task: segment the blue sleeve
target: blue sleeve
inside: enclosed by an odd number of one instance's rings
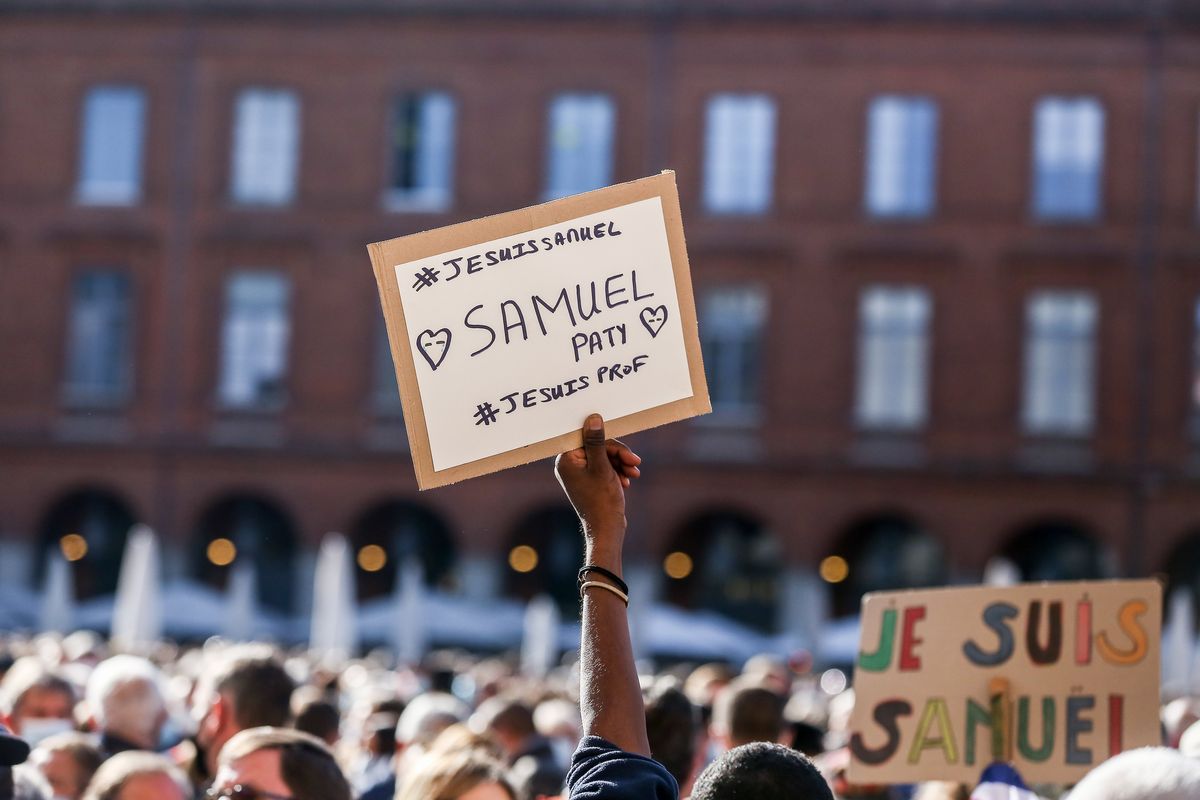
[[[583,739],[573,756],[567,776],[567,792],[570,800],[678,800],[678,786],[673,776],[658,762],[643,756],[623,751],[601,737],[589,736]]]

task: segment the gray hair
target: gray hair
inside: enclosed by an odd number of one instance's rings
[[[1162,747],[1147,747],[1121,753],[1096,767],[1083,778],[1069,796],[1069,800],[1194,800],[1200,796],[1200,761],[1189,759],[1173,749]]]
[[[126,751],[113,756],[103,763],[94,775],[81,800],[116,800],[127,781],[135,777],[144,775],[163,774],[169,777],[180,789],[184,797],[192,797],[192,790],[184,773],[165,756],[143,751]]]
[[[87,704],[100,730],[114,732],[134,739],[156,739],[165,714],[165,704],[159,669],[146,659],[130,655],[116,655],[98,665],[89,678],[86,694]]]
[[[469,713],[468,706],[453,695],[437,692],[431,692],[417,696],[411,701],[400,716],[396,731],[396,739],[399,744],[418,744],[427,745],[443,730],[450,725],[465,721]]]

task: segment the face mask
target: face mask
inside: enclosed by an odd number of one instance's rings
[[[36,746],[48,737],[73,730],[72,720],[52,718],[26,718],[21,721],[21,737],[27,741],[31,746]]]

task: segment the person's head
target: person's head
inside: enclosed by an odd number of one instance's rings
[[[1174,698],[1160,709],[1160,718],[1164,731],[1166,745],[1170,747],[1177,747],[1183,733],[1193,724],[1200,720],[1200,698],[1188,697]]]
[[[197,689],[194,701],[194,712],[198,722],[196,739],[205,752],[206,765],[210,773],[215,769],[222,749],[229,740],[240,731],[261,727],[284,727],[290,718],[290,703],[295,684],[282,665],[269,648],[248,646],[233,649],[224,654],[216,666]]]
[[[455,753],[432,753],[415,764],[413,769],[397,787],[396,800],[516,800],[516,796],[505,776],[504,766],[481,751],[472,749]]]
[[[15,662],[0,684],[0,713],[6,715],[12,730],[32,745],[53,734],[71,730],[76,697],[73,686],[66,680],[50,671],[35,657],[25,657]]]
[[[33,751],[29,760],[44,775],[54,792],[55,797],[67,800],[79,800],[103,760],[102,753],[89,736],[76,732],[68,732],[49,737],[41,742]]]
[[[505,753],[506,758],[513,759],[520,753],[530,738],[536,734],[532,708],[526,703],[513,697],[496,697],[485,701],[471,717],[470,723],[475,732],[484,733],[492,737]]]
[[[671,686],[665,686],[652,691],[646,699],[645,710],[648,738],[652,757],[664,765],[675,778],[681,789],[689,784],[696,750],[699,714],[682,690]]]
[[[963,784],[941,781],[928,781],[919,786],[913,800],[969,800],[969,789]]]
[[[117,737],[141,749],[154,750],[158,745],[162,728],[168,717],[163,694],[159,670],[149,660],[131,655],[116,655],[99,664],[89,677],[86,694],[87,703],[98,730],[106,734]]]
[[[751,797],[757,800],[833,800],[833,795],[827,783],[815,766],[804,756],[779,744],[763,742],[757,742],[738,747],[721,755],[704,770],[697,779],[691,796],[692,800],[724,800],[735,797]]]
[[[1195,722],[1185,730],[1180,738],[1179,747],[1180,752],[1187,757],[1200,760],[1200,722]]]
[[[735,681],[725,688],[716,700],[711,727],[715,737],[728,749],[755,742],[779,742],[784,729],[784,699],[779,695],[761,686]]]
[[[399,718],[395,734],[397,750],[415,746],[426,747],[446,728],[467,718],[469,710],[465,704],[453,695],[437,692],[430,692],[416,697],[408,704]]]
[[[191,791],[184,773],[165,756],[139,751],[127,751],[113,756],[103,763],[95,774],[83,795],[83,800],[190,800]]]
[[[1194,800],[1200,796],[1200,761],[1188,758],[1174,749],[1155,747],[1126,751],[1098,765],[1080,781],[1070,795],[1071,800]]]
[[[226,742],[221,751],[213,787],[217,797],[229,798],[238,787],[294,800],[351,800],[351,789],[332,753],[322,741],[311,735],[296,730],[273,727],[258,727],[239,732]]]
[[[298,730],[314,735],[332,747],[336,744],[339,738],[340,724],[340,715],[337,707],[327,700],[315,699],[308,702],[299,708],[296,718],[294,727]]]

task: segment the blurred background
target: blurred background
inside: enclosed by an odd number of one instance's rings
[[[264,637],[293,643],[324,631],[346,646],[452,644],[499,650],[521,639],[529,599],[570,646],[581,548],[575,518],[545,462],[418,495],[366,244],[672,169],[679,182],[713,414],[630,438],[648,466],[629,502],[628,576],[635,596],[635,632],[644,655],[701,657],[805,648],[830,664],[853,660],[859,599],[870,590],[950,584],[1162,575],[1190,638],[1200,570],[1200,2],[1127,0],[557,0],[8,0],[0,10],[0,628],[111,628],[115,609],[158,609],[141,624],[150,635]],[[425,627],[406,644],[399,618]]]

